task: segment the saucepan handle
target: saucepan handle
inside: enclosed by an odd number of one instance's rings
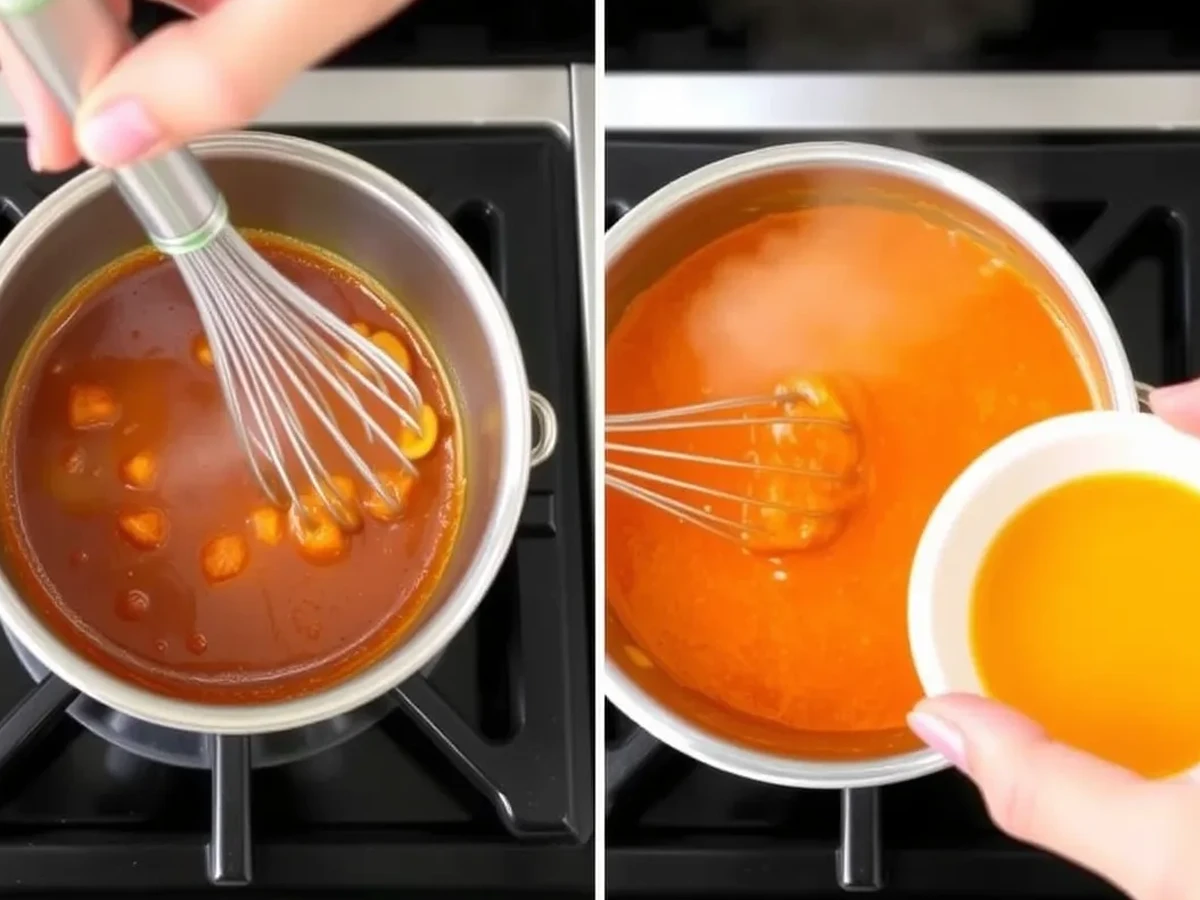
[[[541,465],[554,453],[558,440],[558,425],[555,411],[550,401],[540,393],[530,390],[530,399],[535,425],[535,438],[530,455],[530,464],[531,468]]]
[[[837,856],[837,877],[839,885],[844,891],[859,892],[879,891],[883,886],[879,828],[879,789],[874,787],[846,789],[842,791],[841,838]]]

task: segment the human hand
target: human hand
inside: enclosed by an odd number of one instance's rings
[[[1188,778],[1151,782],[1127,770],[1050,739],[1036,723],[994,701],[970,695],[949,695],[921,701],[909,716],[911,730],[978,784],[994,822],[1008,834],[1059,854],[1101,875],[1138,900],[1177,900],[1200,897],[1200,785]],[[1150,398],[1151,411],[1176,428],[1200,437],[1200,384],[1199,380],[1153,391]]]
[[[260,112],[294,75],[347,44],[413,1],[401,0],[159,0],[193,15],[194,19],[161,28],[127,54],[97,85],[87,92],[75,123],[70,122],[11,43],[0,32],[0,69],[26,120],[31,167],[39,171],[59,171],[75,165],[82,156],[95,164],[113,168],[163,151],[202,134],[244,126]],[[131,0],[105,0],[125,20],[130,16]]]
[[[1200,897],[1200,786],[1185,780],[1151,781],[1051,739],[1034,722],[994,701],[970,695],[948,695],[921,701],[908,718],[911,730],[977,783],[994,822],[1009,835],[1055,852],[1105,878],[1137,900],[1183,900]]]

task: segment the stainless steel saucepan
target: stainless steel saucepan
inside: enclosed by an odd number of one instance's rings
[[[230,734],[278,732],[320,722],[365,705],[413,675],[433,659],[474,613],[509,549],[524,501],[530,469],[553,453],[556,433],[553,408],[529,389],[520,348],[505,308],[486,272],[452,227],[423,200],[385,173],[347,153],[307,140],[262,133],[244,133],[201,140],[192,146],[228,200],[237,226],[269,229],[319,245],[350,260],[399,295],[432,342],[449,375],[460,410],[466,485],[464,513],[448,565],[426,609],[393,649],[376,662],[315,694],[281,702],[246,705],[214,705],[182,701],[146,690],[93,665],[56,636],[25,603],[6,572],[0,572],[0,623],[48,670],[112,709],[137,719],[185,731]],[[86,275],[145,242],[144,234],[120,200],[107,173],[93,169],[71,180],[39,205],[0,243],[0,369],[9,374],[25,341],[49,307]],[[532,417],[538,420],[537,445],[531,449]]]
[[[976,237],[1017,268],[1041,291],[1076,341],[1078,354],[1092,381],[1099,407],[1135,412],[1138,400],[1128,361],[1110,317],[1092,285],[1072,257],[1042,225],[1010,199],[970,175],[923,156],[882,147],[847,143],[810,143],[768,148],[725,159],[676,180],[635,207],[612,228],[606,238],[606,328],[610,331],[631,299],[694,251],[722,235],[765,214],[811,204],[816,196],[873,195],[883,202],[920,207],[926,214],[944,217]],[[912,779],[945,768],[945,760],[929,749],[917,749],[874,755],[793,757],[767,752],[730,741],[675,710],[669,699],[643,687],[646,680],[631,677],[631,661],[620,649],[623,629],[609,616],[606,691],[612,702],[647,732],[681,752],[725,771],[760,781],[803,788],[862,788]]]

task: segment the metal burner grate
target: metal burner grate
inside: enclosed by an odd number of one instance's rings
[[[202,770],[163,765],[118,748],[78,726],[67,710],[86,699],[53,675],[33,688],[15,654],[0,647],[0,786],[0,890],[167,891],[252,883],[255,888],[327,890],[448,891],[463,897],[498,888],[590,894],[593,876],[591,730],[591,576],[583,551],[591,542],[584,411],[586,393],[570,147],[547,130],[431,132],[392,129],[308,135],[347,150],[402,179],[449,218],[482,261],[502,292],[522,345],[531,385],[550,400],[559,416],[560,440],[555,456],[533,473],[516,540],[496,582],[473,619],[430,671],[393,691],[378,724],[271,768],[258,738],[209,737]],[[29,175],[20,136],[0,133],[0,214],[14,223],[59,181]]]
[[[881,890],[907,895],[1105,897],[1117,894],[1083,871],[1004,837],[990,823],[974,789],[956,773],[944,773],[902,785],[837,793],[771,787],[729,776],[667,750],[609,706],[607,710],[607,884],[613,897],[676,895],[698,897],[814,896],[838,890]],[[1138,380],[1162,384],[1200,374],[1200,319],[1193,279],[1200,266],[1200,244],[1187,238],[1187,224],[1200,217],[1200,189],[1193,174],[1200,168],[1200,143],[1166,136],[1061,138],[966,136],[917,137],[911,134],[819,135],[807,133],[794,140],[839,139],[891,144],[930,154],[978,176],[1017,199],[1055,233],[1092,278],[1118,327]],[[606,224],[663,185],[712,161],[787,138],[608,135]]]

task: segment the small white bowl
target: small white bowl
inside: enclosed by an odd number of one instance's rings
[[[1108,411],[1073,414],[1056,418],[1025,428],[985,452],[960,475],[940,501],[921,536],[911,572],[908,595],[908,625],[911,654],[924,692],[928,697],[953,692],[984,693],[971,650],[970,631],[971,602],[977,573],[994,538],[1011,517],[1032,500],[1059,485],[1089,475],[1118,471],[1154,474],[1200,490],[1200,441],[1171,427],[1151,415]]]

